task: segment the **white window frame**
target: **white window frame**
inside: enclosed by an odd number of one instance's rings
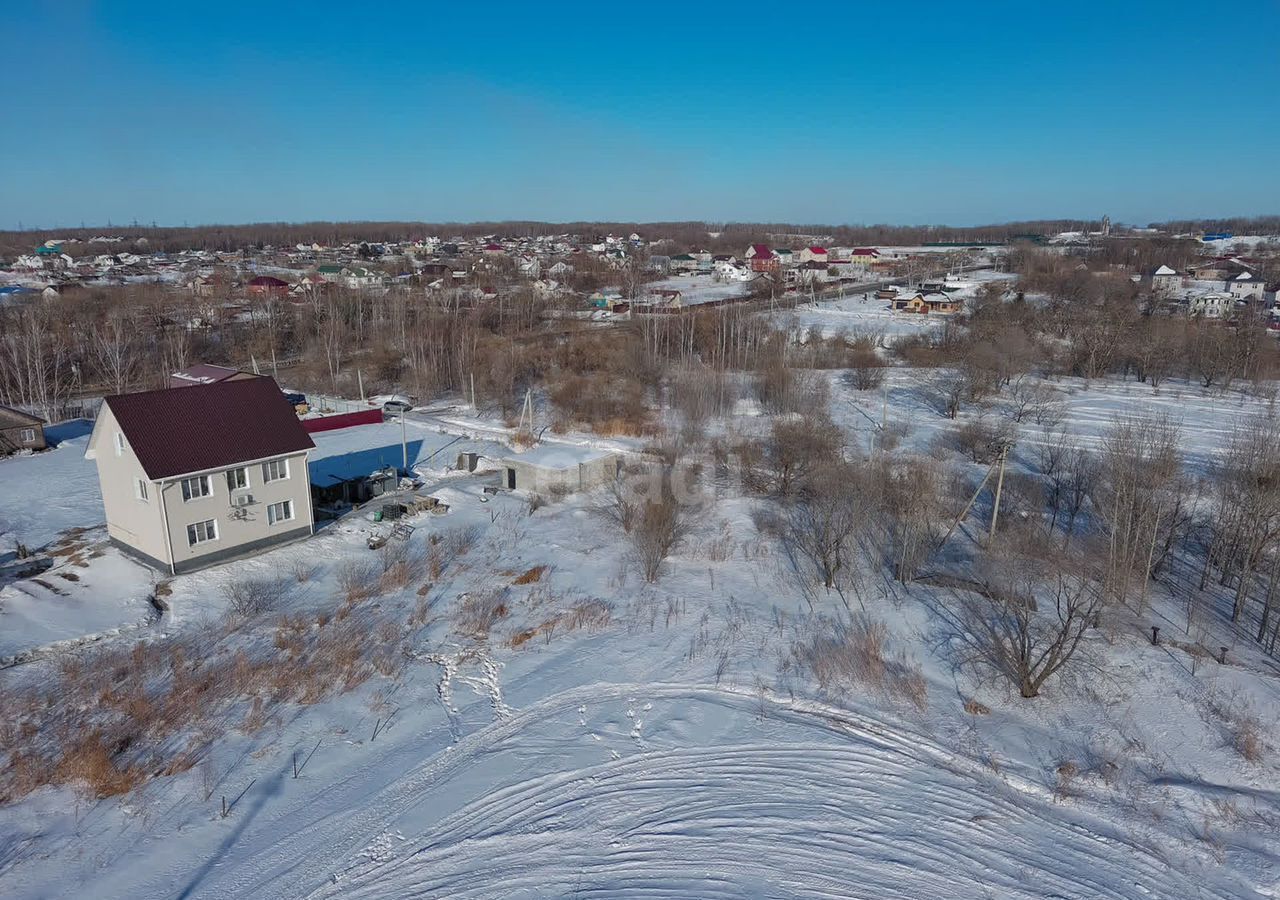
[[[229,491],[244,490],[248,490],[251,486],[247,466],[241,466],[226,470],[226,478]],[[242,483],[233,483],[233,476],[238,473],[240,477],[234,480]]]
[[[212,478],[208,475],[200,475],[181,479],[180,486],[184,502],[189,502],[213,496]],[[199,494],[194,491],[188,486],[194,483],[199,485],[204,489]]]
[[[188,524],[187,529],[188,543],[191,548],[205,543],[219,540],[219,529],[216,519],[208,519]],[[202,531],[204,536],[200,536]]]
[[[289,479],[290,475],[289,467],[287,458],[281,458],[272,460],[262,463],[262,471],[264,484],[271,483],[275,481]],[[273,469],[276,474],[272,475]]]
[[[115,455],[118,457],[122,456],[126,445],[124,436],[121,431],[116,431],[114,437],[114,443]]]
[[[149,497],[148,482],[141,478],[135,478],[135,497],[142,502],[149,502]]]
[[[291,521],[295,518],[294,511],[294,505],[292,499],[288,499],[274,503],[269,504],[267,508],[267,513],[268,525],[273,525],[281,523]],[[277,509],[281,510],[284,514],[277,513]]]
[[[19,436],[20,442],[26,444],[34,443],[36,440],[36,432],[34,428],[25,428],[20,431]]]

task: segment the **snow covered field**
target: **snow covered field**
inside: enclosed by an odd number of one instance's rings
[[[873,292],[858,292],[836,299],[805,303],[779,316],[779,320],[795,330],[817,329],[828,337],[837,332],[882,336],[888,345],[900,337],[938,331],[951,316],[945,314],[921,315],[892,311],[890,300],[876,300]],[[1013,276],[983,269],[948,282],[950,296],[965,300],[973,299],[982,285],[994,281],[1012,281]],[[899,287],[900,293],[911,294],[906,287]]]
[[[718,281],[711,275],[689,275],[673,275],[659,281],[652,282],[646,286],[646,290],[679,290],[682,295],[682,303],[687,306],[746,295],[750,288],[749,283],[737,281]]]
[[[666,897],[1254,897],[1280,894],[1280,804],[1273,755],[1252,763],[1237,756],[1208,707],[1229,702],[1255,710],[1272,736],[1280,708],[1280,683],[1271,664],[1214,620],[1204,639],[1231,646],[1231,665],[1195,664],[1176,647],[1149,645],[1146,618],[1120,621],[1088,665],[1029,702],[955,665],[931,606],[941,594],[923,585],[875,587],[863,600],[887,626],[889,650],[919,665],[928,690],[921,704],[862,684],[822,691],[797,652],[845,608],[831,595],[810,608],[751,519],[761,501],[721,491],[653,586],[640,581],[621,535],[579,495],[532,511],[523,497],[482,493],[493,475],[445,471],[462,448],[498,456],[503,428],[455,412],[405,423],[411,461],[452,505],[446,516],[413,516],[415,547],[466,533],[471,544],[432,575],[366,602],[402,626],[392,638],[373,630],[368,642],[392,641],[404,664],[317,703],[269,705],[259,728],[247,703],[227,709],[206,762],[110,800],[86,800],[67,788],[44,788],[0,810],[0,892],[9,897]],[[171,609],[154,635],[207,635],[210,659],[233,653],[255,635],[270,641],[282,614],[316,623],[336,608],[343,573],[379,559],[364,543],[374,524],[355,516],[326,527],[310,541],[172,580]],[[1064,426],[1095,443],[1117,413],[1169,414],[1183,425],[1183,447],[1195,465],[1215,454],[1232,422],[1267,411],[1265,401],[1168,382],[1163,387],[1063,379]],[[77,438],[48,453],[0,463],[0,513],[32,544],[53,541],[64,527],[101,522],[95,475]],[[4,647],[70,638],[77,615],[89,631],[128,621],[135,611],[118,585],[150,586],[147,572],[108,550],[75,568],[83,580],[59,594],[0,595]],[[907,446],[927,454],[948,422],[931,406],[928,374],[896,369],[885,391],[855,392],[833,377],[832,413],[857,444],[884,418]],[[401,461],[399,423],[318,434],[312,474],[359,472]],[[298,571],[307,568],[276,612],[219,638],[230,583]],[[59,666],[56,658],[0,672],[6,689],[40,681]],[[1151,614],[1171,632],[1180,627],[1176,608],[1158,605]],[[56,628],[35,605],[66,603],[68,614]],[[1026,425],[1021,438],[1031,448],[1041,426]],[[475,610],[489,601],[490,618],[478,629]],[[100,531],[81,538],[100,550]],[[30,514],[42,502],[57,516]],[[988,711],[965,712],[971,698]]]

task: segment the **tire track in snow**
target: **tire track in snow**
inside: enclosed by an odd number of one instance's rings
[[[765,895],[846,896],[860,882],[869,896],[976,895],[990,884],[999,896],[1141,897],[1149,894],[1194,896],[1191,878],[1172,869],[1149,848],[1134,845],[1112,825],[1077,809],[1054,807],[1044,787],[1009,775],[1003,781],[909,728],[884,725],[826,706],[767,697],[769,720],[844,738],[836,745],[809,741],[653,750],[595,766],[554,773],[495,789],[408,840],[417,852],[392,859],[366,852],[454,776],[538,723],[595,703],[646,696],[649,700],[712,704],[752,717],[760,713],[761,696],[712,687],[657,684],[595,684],[561,692],[461,739],[449,750],[365,801],[350,814],[326,815],[250,857],[209,888],[219,894],[304,897],[579,895],[742,896],[750,885],[769,885]],[[328,883],[302,861],[316,859],[319,849],[336,864]]]

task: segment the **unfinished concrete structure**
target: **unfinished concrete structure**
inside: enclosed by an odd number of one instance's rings
[[[502,486],[507,489],[539,494],[564,494],[591,489],[609,483],[618,476],[622,463],[620,455],[615,452],[593,448],[549,443],[503,458],[499,463],[502,474]]]

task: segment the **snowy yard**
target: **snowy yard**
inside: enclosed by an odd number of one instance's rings
[[[496,458],[503,429],[457,412],[406,420],[409,461],[452,506],[447,515],[411,517],[420,576],[379,590],[352,614],[369,616],[359,643],[395,652],[387,670],[312,703],[225,701],[207,760],[112,799],[84,802],[69,788],[45,787],[0,810],[0,881],[9,897],[92,894],[96,897],[711,897],[1250,897],[1276,894],[1280,841],[1273,759],[1251,764],[1234,753],[1208,708],[1227,703],[1249,706],[1273,726],[1280,699],[1273,668],[1244,642],[1231,641],[1232,665],[1193,664],[1183,651],[1146,641],[1147,619],[1118,622],[1092,665],[1032,702],[955,667],[930,606],[943,595],[924,585],[874,587],[862,599],[887,626],[888,651],[919,665],[926,689],[919,702],[874,685],[822,691],[796,654],[845,607],[831,594],[811,609],[752,520],[760,501],[722,489],[653,586],[639,579],[622,534],[592,509],[598,498],[576,496],[535,509],[523,496],[482,493],[489,475],[445,471],[463,448]],[[170,610],[154,635],[191,639],[212,664],[302,631],[325,634],[355,571],[387,564],[365,541],[382,526],[355,515],[328,526],[308,541],[171,580]],[[146,619],[150,574],[106,548],[96,530],[80,537],[87,551],[40,577],[57,591],[26,581],[4,589],[1,651]],[[1117,413],[1175,418],[1193,466],[1216,454],[1233,422],[1266,413],[1265,401],[1168,382],[1157,392],[1133,382],[1061,380],[1062,425],[1095,446]],[[47,453],[0,463],[1,512],[30,543],[50,543],[66,527],[100,521],[95,476],[78,437]],[[908,448],[928,457],[949,422],[931,404],[931,374],[894,368],[884,391],[856,391],[832,376],[832,413],[857,447],[884,421]],[[394,422],[315,435],[312,477],[349,476],[401,461],[401,424]],[[271,614],[227,625],[228,596],[244,579],[282,579],[288,586]],[[58,670],[56,658],[0,672],[11,686],[29,685]],[[1031,453],[1047,427],[1026,423],[1017,452]],[[1171,634],[1181,626],[1167,604],[1151,611]],[[29,514],[41,502],[57,516]]]

